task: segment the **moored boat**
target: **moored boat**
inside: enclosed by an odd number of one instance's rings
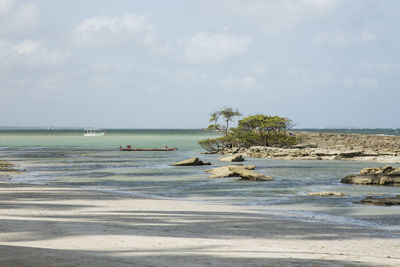
[[[120,147],[120,151],[173,151],[178,149],[179,148],[173,147],[164,146],[164,148],[132,148],[131,145],[127,145],[124,149],[121,145]]]
[[[84,136],[90,137],[99,136],[104,136],[105,134],[105,132],[103,131],[101,131],[97,129],[85,129],[84,132]]]

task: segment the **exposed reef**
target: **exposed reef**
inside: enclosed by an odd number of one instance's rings
[[[341,182],[347,184],[370,185],[383,185],[400,186],[400,168],[394,168],[390,166],[385,167],[369,168],[365,168],[361,170],[359,174],[354,174],[348,175],[341,180]]]
[[[259,181],[269,181],[274,180],[273,178],[263,174],[254,171],[255,167],[254,165],[243,166],[237,165],[229,165],[220,167],[205,171],[211,173],[210,178],[214,178],[235,177],[242,177],[240,178],[244,180]]]
[[[174,164],[171,164],[171,166],[198,166],[207,165],[211,165],[211,163],[209,162],[204,162],[198,158],[189,158],[191,159],[184,160]]]
[[[236,148],[226,149],[222,154],[229,155],[239,153],[248,156],[258,158],[265,158],[289,160],[347,160],[370,161],[393,163],[400,163],[400,136],[363,135],[359,134],[329,133],[299,132],[292,133],[300,138],[300,143],[289,148],[283,148],[256,146],[248,148]]]

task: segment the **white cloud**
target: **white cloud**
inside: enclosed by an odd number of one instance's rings
[[[378,39],[374,34],[368,31],[364,30],[359,33],[347,33],[343,32],[335,33],[322,33],[315,36],[312,40],[313,44],[320,45],[347,46],[352,45],[366,44],[374,42]]]
[[[124,45],[136,44],[145,45],[152,45],[155,41],[155,31],[153,26],[148,21],[147,17],[143,15],[138,16],[133,14],[123,14],[123,15],[111,17],[109,16],[100,16],[88,18],[77,25],[73,30],[71,34],[72,41],[78,45],[97,46]]]
[[[46,66],[51,66],[51,67],[63,65],[69,57],[69,53],[58,50],[52,49],[47,48],[44,41],[40,40],[35,40],[27,39],[20,42],[13,43],[6,40],[0,40],[0,48],[1,52],[0,55],[2,59],[2,63],[0,67],[5,68],[10,68],[14,67],[19,68],[27,67],[34,68],[42,68]]]
[[[357,65],[355,69],[359,71],[365,72],[368,73],[378,73],[376,72],[383,73],[397,73],[400,69],[400,64],[379,63],[362,63],[358,65]]]
[[[237,18],[242,18],[254,24],[265,33],[270,34],[281,34],[291,30],[297,25],[305,21],[324,18],[342,2],[342,0],[207,0],[203,1],[200,9],[204,14],[208,14],[229,16],[233,16]]]
[[[9,12],[12,8],[15,3],[15,0],[4,0],[0,1],[0,15],[3,15]]]
[[[256,90],[255,86],[257,81],[257,78],[253,76],[227,76],[222,82],[222,87],[228,90],[236,90],[245,91]]]
[[[286,80],[291,86],[308,88],[315,87],[324,87],[333,81],[335,76],[333,72],[327,71],[321,71],[302,68],[291,68],[283,71],[283,76]]]
[[[182,42],[185,47],[184,59],[188,62],[195,63],[201,63],[203,64],[220,62],[247,52],[250,44],[251,44],[251,38],[244,36],[238,36],[226,33],[209,33],[204,31],[198,33]]]
[[[5,34],[15,34],[28,31],[36,27],[38,22],[39,13],[39,9],[37,5],[32,2],[28,2],[13,0],[0,0],[0,33]]]
[[[207,88],[207,84],[211,82],[211,77],[206,73],[197,70],[191,69],[178,69],[174,71],[175,82],[176,84],[181,85],[185,85],[193,83],[197,85],[202,85],[206,88]]]
[[[343,83],[346,87],[350,88],[373,89],[378,88],[380,85],[380,80],[374,77],[344,77],[343,82]]]
[[[14,50],[16,50],[18,54],[30,54],[36,52],[42,48],[43,41],[31,40],[25,40],[13,46]]]

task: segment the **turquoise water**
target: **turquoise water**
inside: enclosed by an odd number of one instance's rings
[[[370,193],[400,194],[400,187],[383,187],[342,185],[339,180],[347,174],[358,172],[361,168],[385,165],[373,162],[327,161],[290,161],[246,158],[246,164],[255,164],[258,171],[274,177],[274,182],[258,182],[240,181],[236,178],[210,179],[205,171],[211,166],[189,167],[173,167],[169,165],[186,158],[197,157],[211,162],[215,167],[225,165],[218,160],[218,155],[199,154],[203,151],[196,141],[201,139],[218,136],[218,133],[195,130],[106,130],[106,135],[102,137],[84,137],[81,130],[63,131],[59,130],[11,131],[0,131],[0,159],[16,161],[28,173],[12,178],[16,182],[45,183],[62,185],[86,187],[99,190],[111,190],[119,193],[153,197],[205,201],[255,207],[293,215],[294,218],[335,222],[376,225],[380,227],[396,227],[400,219],[400,207],[376,207],[353,204]],[[180,148],[176,151],[164,152],[127,152],[119,151],[119,146],[125,146],[129,144],[135,147],[161,147],[165,145]],[[349,197],[339,198],[308,197],[308,192],[335,191],[347,193]]]

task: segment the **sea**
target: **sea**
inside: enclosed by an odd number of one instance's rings
[[[242,181],[234,177],[229,178],[211,179],[205,171],[211,168],[226,165],[218,159],[219,155],[203,154],[203,149],[197,144],[198,140],[217,137],[219,133],[201,130],[113,129],[105,129],[106,135],[97,137],[84,137],[82,129],[0,129],[0,159],[14,162],[22,169],[27,170],[22,174],[11,178],[11,182],[72,186],[130,196],[195,201],[241,206],[295,220],[375,227],[389,232],[400,230],[400,207],[387,207],[363,205],[356,203],[370,194],[381,194],[396,195],[400,194],[400,187],[380,186],[366,186],[342,184],[340,180],[348,174],[358,173],[361,168],[382,166],[386,164],[374,162],[340,161],[319,161],[260,159],[246,157],[245,164],[253,164],[257,166],[256,170],[276,179],[272,181],[264,182]],[[300,131],[339,132],[386,135],[400,135],[400,129],[296,129]],[[198,157],[202,160],[211,162],[213,166],[174,167],[170,164],[192,157]],[[159,148],[165,145],[179,148],[175,151],[150,151],[146,152],[120,151],[118,147],[127,145],[137,148]],[[311,197],[307,194],[322,191],[331,191],[347,193],[346,197]],[[391,166],[400,167],[399,163]]]

